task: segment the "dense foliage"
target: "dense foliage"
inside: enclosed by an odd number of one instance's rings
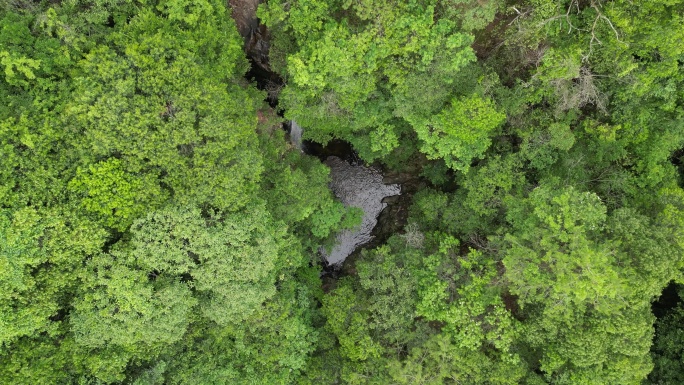
[[[407,0],[267,0],[257,13],[270,32],[270,65],[286,83],[278,95],[279,110],[305,127],[304,138],[323,144],[337,138],[349,142],[362,160],[421,179],[404,228],[378,247],[362,251],[346,276],[322,288],[319,248],[332,242],[337,231],[358,224],[358,211],[345,208],[329,191],[327,166],[287,144],[277,113],[263,101],[267,95],[244,79],[250,67],[228,3],[215,0],[168,0],[55,1],[0,0],[0,366],[0,382],[8,384],[578,384],[678,384],[684,382],[684,50],[684,0]],[[672,299],[653,307],[668,284]]]

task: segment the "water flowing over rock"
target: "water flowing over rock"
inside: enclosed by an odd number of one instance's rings
[[[289,135],[291,144],[297,148],[303,149],[302,148],[302,131],[303,131],[302,127],[297,124],[293,119],[291,122],[290,120],[290,130]]]
[[[371,232],[376,225],[378,216],[388,204],[382,202],[383,198],[401,194],[401,186],[396,184],[387,185],[383,183],[383,176],[377,169],[358,164],[351,164],[337,157],[330,156],[326,159],[325,164],[329,166],[331,170],[332,181],[330,187],[333,192],[344,205],[350,207],[359,207],[364,211],[360,228],[351,230],[344,230],[337,235],[337,243],[329,253],[322,249],[323,255],[329,264],[334,265],[342,263],[356,248],[372,240]]]

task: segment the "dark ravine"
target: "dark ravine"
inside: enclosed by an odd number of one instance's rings
[[[332,179],[331,188],[337,197],[346,205],[363,208],[365,214],[362,221],[361,229],[355,231],[345,230],[338,235],[338,244],[329,252],[322,250],[322,263],[325,276],[336,277],[342,274],[353,272],[353,262],[347,266],[342,263],[348,258],[354,260],[362,248],[372,248],[384,243],[391,235],[400,231],[406,223],[411,197],[418,188],[418,179],[414,175],[406,174],[389,173],[378,164],[366,165],[358,156],[349,143],[334,139],[324,146],[320,144],[301,139],[301,126],[292,130],[291,122],[283,125],[295,147],[299,147],[305,154],[317,157],[331,168]],[[238,29],[245,41],[245,52],[252,66],[245,77],[267,93],[267,101],[272,108],[277,109],[277,90],[284,86],[284,81],[279,75],[271,70],[268,60],[269,40],[269,32],[265,26],[259,23],[256,13],[259,0],[229,0]]]
[[[269,60],[270,38],[270,33],[266,26],[260,23],[256,13],[260,0],[229,0],[230,7],[232,11],[232,17],[236,24],[238,31],[242,37],[244,42],[244,51],[251,65],[245,77],[250,81],[255,83],[259,89],[267,92],[268,96],[266,100],[272,108],[276,108],[278,91],[283,87],[284,83],[283,79],[271,69]]]

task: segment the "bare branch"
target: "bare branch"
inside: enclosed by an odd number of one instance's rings
[[[608,25],[614,33],[618,42],[622,44],[626,44],[620,39],[620,36],[617,30],[611,21],[601,11],[602,5],[599,0],[591,0],[591,7],[596,11],[596,16],[592,24],[591,33],[591,37],[589,45],[589,52],[585,55],[582,56],[582,61],[586,63],[593,52],[594,44],[599,43],[597,44],[602,45],[601,41],[596,35],[596,29],[598,22],[602,20],[608,24]]]

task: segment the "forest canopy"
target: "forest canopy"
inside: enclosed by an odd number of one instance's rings
[[[0,384],[347,384],[352,385],[437,384],[684,384],[684,0],[569,0],[166,0],[54,1],[0,0]],[[331,169],[317,157],[292,144],[282,126],[296,120],[313,149],[345,142],[357,163],[371,166],[406,184],[393,229],[359,251],[332,275],[320,256],[340,231],[359,226],[359,210],[342,204],[329,188]]]

